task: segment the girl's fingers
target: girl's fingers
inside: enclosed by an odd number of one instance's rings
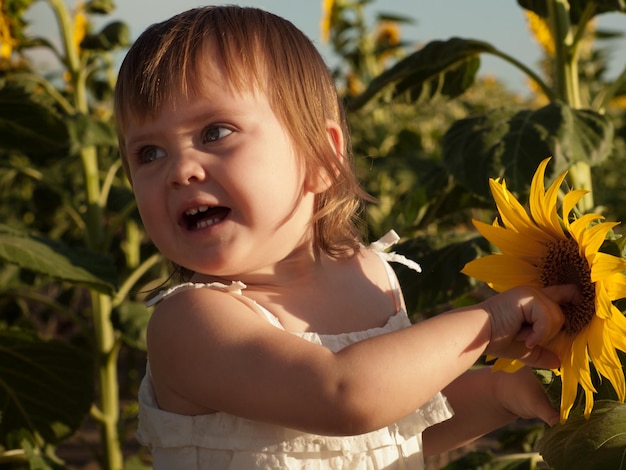
[[[518,343],[518,345],[511,348],[514,355],[517,348],[517,357],[527,365],[533,368],[550,369],[557,369],[560,365],[560,359],[555,353],[545,348],[538,346],[532,348],[528,348],[522,343]]]
[[[565,285],[560,285],[545,287],[540,290],[553,301],[559,305],[574,304],[574,305],[579,304],[582,300],[582,295],[577,285],[573,284],[569,284]]]
[[[543,298],[537,297],[531,305],[531,311],[530,315],[532,324],[532,331],[525,337],[526,345],[531,348],[539,344],[544,344],[561,331],[564,321],[564,317],[560,306],[570,304],[578,304],[582,299],[579,288],[575,285],[569,284],[542,288],[541,293]]]

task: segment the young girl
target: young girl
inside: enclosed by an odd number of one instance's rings
[[[259,9],[230,6],[193,9],[147,29],[131,48],[121,68],[116,93],[116,112],[122,156],[147,233],[161,252],[190,278],[158,295],[147,332],[149,365],[140,390],[139,440],[151,448],[155,469],[275,469],[279,468],[354,469],[423,468],[423,456],[459,446],[521,416],[553,423],[559,418],[529,369],[516,374],[493,373],[489,368],[465,373],[483,353],[521,359],[535,367],[556,367],[559,360],[540,345],[556,334],[563,323],[559,304],[576,301],[577,293],[572,286],[515,289],[472,307],[456,310],[412,326],[407,317],[400,288],[386,259],[409,262],[382,250],[397,240],[393,235],[367,247],[362,244],[353,220],[364,196],[352,173],[347,127],[331,76],[312,43],[289,22]]]

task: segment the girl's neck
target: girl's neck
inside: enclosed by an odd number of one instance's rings
[[[247,285],[249,291],[257,289],[263,290],[284,287],[292,287],[300,283],[307,284],[314,282],[316,278],[322,275],[332,266],[335,259],[313,246],[298,247],[285,258],[271,265],[263,267],[252,272],[238,273],[225,276],[217,276],[209,274],[195,273],[192,277],[192,282],[220,282],[228,284],[234,281],[240,281]]]

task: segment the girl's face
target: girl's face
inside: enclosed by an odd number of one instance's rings
[[[315,185],[308,183],[299,157],[290,138],[272,110],[264,93],[236,93],[221,79],[208,80],[204,95],[188,100],[175,100],[176,106],[164,107],[156,119],[132,120],[126,132],[125,146],[129,161],[129,169],[140,214],[148,234],[162,254],[175,263],[200,274],[245,281],[246,275],[272,273],[275,265],[312,239],[311,219],[313,214]]]

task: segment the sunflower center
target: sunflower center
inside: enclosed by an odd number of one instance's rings
[[[583,301],[576,305],[570,304],[561,306],[565,318],[564,331],[569,334],[575,335],[585,328],[591,321],[595,314],[595,287],[591,280],[591,270],[586,259],[580,255],[578,243],[572,239],[568,239],[550,242],[546,244],[546,253],[541,262],[540,268],[542,286],[549,286],[567,284],[576,284],[580,288]]]

